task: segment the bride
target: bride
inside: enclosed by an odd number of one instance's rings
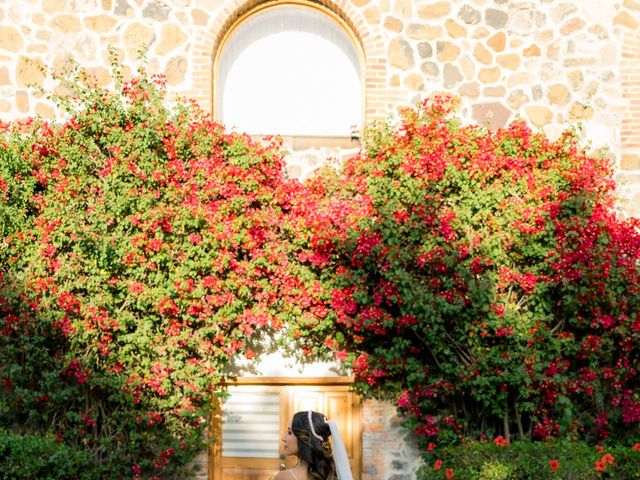
[[[302,411],[294,414],[290,424],[282,438],[284,454],[297,456],[299,461],[297,465],[288,470],[279,472],[276,476],[275,480],[345,480],[352,480],[347,454],[335,422],[327,420],[325,416],[317,412],[309,411]],[[329,441],[330,435],[332,439],[333,447]]]

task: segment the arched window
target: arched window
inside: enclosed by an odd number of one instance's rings
[[[279,134],[297,136],[349,136],[354,128],[360,129],[364,110],[360,61],[352,39],[338,20],[318,9],[297,4],[285,4],[262,9],[248,17],[234,28],[223,43],[216,63],[215,82],[215,104],[216,118],[228,127],[253,134]]]

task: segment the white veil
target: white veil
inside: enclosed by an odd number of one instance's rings
[[[335,421],[330,421],[325,419],[325,420],[329,426],[331,432],[333,456],[336,468],[337,478],[339,480],[352,480],[353,478],[345,446],[339,432],[338,427]]]

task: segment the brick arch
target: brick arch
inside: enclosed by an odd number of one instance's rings
[[[618,184],[621,195],[625,200],[624,214],[640,218],[640,159],[640,31],[636,30],[626,31],[622,38],[622,52],[620,61],[621,89],[624,107],[622,112],[620,141],[621,145],[620,151],[621,155],[619,166]]]
[[[351,4],[349,0],[293,0],[292,3],[321,6],[329,10],[343,21],[357,40],[363,56],[363,65],[365,97],[365,123],[385,116],[383,99],[388,101],[390,93],[386,84],[388,63],[385,52],[384,41],[381,33],[372,29],[360,11]],[[242,18],[262,5],[284,3],[277,0],[228,0],[217,14],[214,22],[207,31],[196,40],[193,53],[192,90],[189,95],[208,111],[213,112],[214,70],[215,56],[227,32]]]
[[[623,38],[622,47],[621,69],[622,95],[625,102],[625,110],[623,114],[622,123],[621,142],[623,151],[632,151],[640,153],[640,31],[637,30],[632,32],[626,32]],[[636,168],[640,168],[639,164]]]

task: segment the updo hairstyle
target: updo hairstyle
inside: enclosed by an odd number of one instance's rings
[[[329,439],[331,432],[324,416],[317,412],[302,411],[294,414],[292,421],[291,428],[298,441],[298,455],[301,461],[305,461],[308,466],[308,472],[313,479],[322,480],[334,480],[336,477],[335,464],[333,458],[331,445]]]

